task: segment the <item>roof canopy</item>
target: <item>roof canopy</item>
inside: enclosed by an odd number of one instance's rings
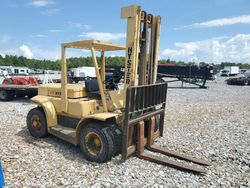
[[[92,46],[95,50],[100,51],[108,51],[125,50],[126,48],[126,47],[121,45],[115,44],[104,42],[103,42],[96,40],[86,40],[82,41],[78,41],[66,43],[63,43],[62,45],[67,48],[77,48],[91,50]]]

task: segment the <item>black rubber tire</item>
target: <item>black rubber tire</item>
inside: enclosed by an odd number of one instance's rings
[[[0,100],[3,101],[9,101],[14,99],[15,93],[14,91],[10,90],[0,90]]]
[[[113,155],[111,156],[115,156],[120,154],[122,150],[122,132],[118,127],[116,124],[112,123],[111,122],[108,126],[108,129],[112,138],[114,145]]]
[[[114,151],[114,144],[112,139],[112,135],[111,135],[108,127],[103,125],[101,124],[103,123],[89,123],[85,125],[81,131],[80,136],[80,148],[85,158],[90,161],[100,163],[108,161],[111,159]],[[92,133],[91,132],[97,135],[98,135],[101,140],[102,145],[101,146],[101,150],[95,155],[91,154],[87,147],[87,142],[86,144],[85,139],[88,133]]]
[[[3,101],[8,101],[7,91],[5,90],[0,90],[0,100]]]
[[[38,138],[42,138],[48,135],[47,127],[47,123],[45,115],[43,109],[41,107],[37,107],[30,110],[27,116],[27,121],[26,119],[27,125],[27,127],[29,131],[32,136]],[[39,130],[34,128],[32,121],[32,119],[35,115],[39,117],[41,124],[41,126]]]

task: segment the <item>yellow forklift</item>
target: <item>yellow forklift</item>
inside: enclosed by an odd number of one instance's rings
[[[163,135],[164,119],[167,90],[167,83],[162,83],[156,84],[156,79],[158,60],[158,53],[160,33],[160,24],[161,20],[160,16],[154,16],[142,10],[140,6],[129,6],[121,9],[121,17],[127,20],[127,31],[126,46],[93,40],[78,41],[61,44],[61,84],[47,84],[41,85],[38,89],[38,95],[30,99],[39,106],[29,111],[27,118],[27,126],[29,131],[32,136],[40,138],[50,134],[62,139],[77,146],[79,146],[85,158],[90,161],[97,162],[104,162],[121,153],[124,161],[131,155],[135,154],[139,157],[150,161],[197,173],[205,173],[204,169],[197,166],[189,165],[151,154],[147,150],[158,152],[170,156],[175,157],[203,165],[209,165],[205,161],[182,155],[159,147],[154,144],[154,140],[158,137]],[[85,85],[79,84],[68,84],[67,79],[66,48],[74,48],[87,50],[91,51],[93,63],[96,74],[96,79],[86,80]],[[126,51],[124,78],[124,83],[123,88],[111,90],[109,86],[111,80],[106,80],[105,73],[105,52],[114,51],[121,50]],[[96,52],[100,53],[100,62],[97,61]]]

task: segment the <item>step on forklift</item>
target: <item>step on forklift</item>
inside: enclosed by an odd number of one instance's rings
[[[158,137],[163,135],[165,109],[167,90],[167,83],[162,83],[156,84],[156,79],[158,60],[158,54],[160,34],[160,24],[161,20],[160,16],[154,16],[142,10],[140,6],[129,6],[121,9],[121,17],[127,20],[127,31],[126,46],[93,40],[78,41],[61,44],[61,84],[45,84],[38,87],[38,95],[30,99],[39,106],[29,111],[27,118],[27,126],[29,131],[32,136],[40,138],[50,134],[62,139],[79,147],[87,160],[99,163],[109,161],[112,157],[121,153],[122,160],[126,160],[131,155],[135,154],[140,158],[179,169],[196,173],[205,173],[204,169],[198,166],[185,164],[168,158],[154,155],[148,151],[157,152],[169,156],[203,165],[209,165],[206,161],[187,156],[171,151],[164,149],[154,144],[154,140]],[[74,48],[87,50],[91,51],[93,64],[96,72],[96,79],[88,80],[85,81],[85,87],[81,84],[71,84],[67,83],[67,73],[66,48]],[[122,89],[109,90],[109,80],[105,80],[105,52],[114,51],[121,50],[126,51],[124,79],[124,84]],[[100,54],[100,62],[97,61],[96,53]]]

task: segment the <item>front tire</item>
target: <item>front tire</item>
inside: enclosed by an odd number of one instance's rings
[[[27,116],[27,127],[30,133],[33,137],[40,138],[47,136],[48,132],[47,131],[47,123],[45,115],[43,109],[39,107],[37,107],[31,110],[30,110]]]
[[[86,125],[85,125],[82,130],[80,134],[80,147],[83,154],[86,159],[93,162],[101,163],[110,160],[113,154],[114,148],[114,144],[113,142],[107,126],[103,126],[100,122],[100,124],[96,123],[90,123]]]

